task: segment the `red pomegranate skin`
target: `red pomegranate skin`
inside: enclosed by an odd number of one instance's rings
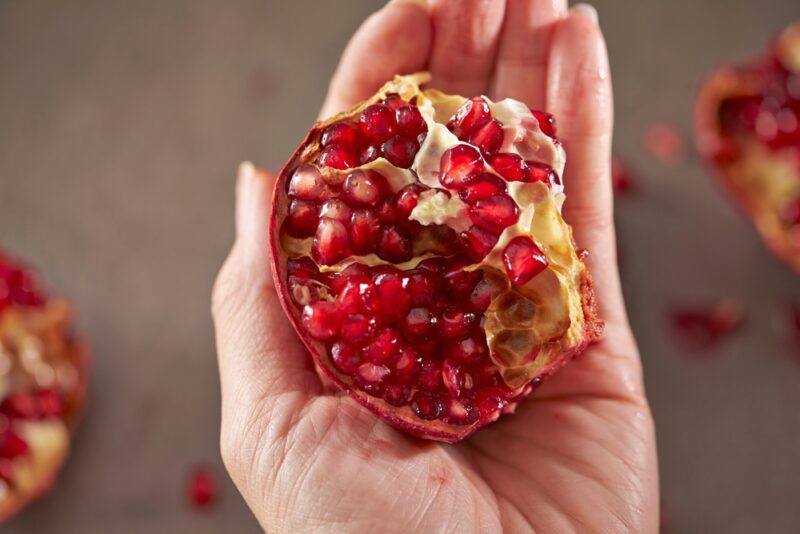
[[[398,124],[392,124],[384,110],[375,108],[397,98],[390,85],[370,100],[334,118],[315,124],[280,173],[276,182],[270,231],[271,260],[276,287],[285,313],[314,360],[318,372],[362,405],[393,426],[414,436],[448,442],[459,441],[497,419],[500,415],[513,412],[518,402],[525,398],[547,377],[553,374],[587,346],[601,337],[603,325],[597,314],[591,277],[575,247],[570,230],[566,233],[563,242],[575,259],[574,286],[570,286],[576,297],[571,313],[582,319],[569,326],[570,336],[556,337],[542,345],[541,365],[533,373],[527,367],[521,383],[512,385],[497,381],[496,391],[503,392],[495,406],[482,397],[483,402],[472,405],[458,403],[456,396],[466,385],[452,365],[442,368],[442,380],[435,395],[428,394],[426,380],[437,380],[438,366],[451,360],[447,355],[455,352],[463,359],[484,357],[492,365],[491,376],[499,377],[497,364],[491,363],[497,356],[493,348],[488,358],[482,349],[466,345],[457,350],[450,345],[443,348],[436,344],[449,342],[438,338],[430,342],[416,340],[413,346],[425,359],[412,386],[413,394],[394,384],[383,385],[380,394],[371,389],[373,384],[380,383],[386,373],[379,364],[361,362],[357,372],[352,353],[328,347],[338,338],[331,332],[339,332],[345,319],[355,315],[343,311],[340,318],[333,317],[331,307],[326,304],[310,310],[308,304],[302,309],[294,300],[287,280],[289,255],[282,240],[291,199],[286,194],[299,183],[290,184],[293,174],[300,165],[311,163],[336,169],[342,159],[329,161],[326,150],[332,145],[345,154],[348,150],[328,141],[335,136],[347,136],[351,127],[328,128],[333,124],[364,121],[364,114],[369,124],[365,127],[371,142],[382,143],[383,138],[397,134]],[[499,229],[493,225],[498,219],[507,228],[511,228],[518,215],[508,208],[503,200],[491,202],[483,209],[477,203],[481,194],[505,195],[492,185],[478,186],[475,192],[465,192],[478,178],[470,175],[473,160],[468,149],[449,159],[442,157],[442,166],[452,171],[452,178],[446,187],[440,173],[441,189],[447,189],[451,196],[476,200],[475,214],[466,215],[466,225],[470,225],[469,218],[483,225],[483,229],[495,236]],[[315,245],[301,257],[312,257],[335,266],[356,258],[355,254],[338,245],[348,227],[337,223],[341,209],[329,210],[334,214],[311,239]],[[379,257],[389,264],[413,263],[420,258],[400,245],[405,237],[384,231],[377,244]],[[408,196],[418,199],[419,190],[406,194],[399,190],[396,200],[388,205],[379,203],[367,209],[351,204],[352,210],[373,209],[385,225],[395,224],[386,221],[405,220],[409,210],[403,206]],[[383,353],[399,362],[403,354],[402,350],[393,353],[394,333],[375,331],[375,336],[363,346],[362,351],[368,351],[372,362],[379,361]],[[466,266],[472,265],[469,259],[455,260],[467,256],[467,252],[459,247],[468,241],[440,228],[444,235],[441,246],[448,250],[435,257],[443,258],[446,264],[460,273],[455,262],[463,261]],[[539,173],[539,167],[549,167],[536,161],[527,161],[531,167],[519,181],[542,184],[541,190],[561,191],[561,178],[549,170]],[[405,344],[418,335],[425,335],[424,312],[415,312],[416,316],[402,324],[399,319],[391,319],[390,326]],[[465,115],[472,129],[464,128],[463,137],[476,136],[471,132],[481,130],[480,140],[494,137],[493,127],[484,128],[491,121],[472,112]],[[542,267],[529,263],[539,260],[538,247],[529,248],[533,259],[521,258],[520,284],[542,275]],[[405,302],[416,297],[404,295],[387,285],[392,304],[380,313],[391,314],[394,307],[405,310]],[[549,115],[541,113],[546,126],[535,129],[552,137],[551,144],[561,150],[555,135],[555,123]],[[496,159],[497,140],[490,140],[481,146],[483,160]],[[366,327],[356,318],[348,322],[348,332],[361,333]],[[368,148],[362,161],[375,161],[377,150]],[[345,300],[340,289],[335,299],[337,306],[345,307]],[[408,223],[410,235],[421,230],[414,220]],[[407,84],[407,78],[397,77],[394,84]],[[538,348],[528,355],[531,361],[536,361]],[[474,305],[482,299],[475,287]],[[443,395],[449,395],[442,406],[436,401]],[[377,152],[386,154],[386,144],[378,147]],[[321,240],[331,246],[314,248]],[[363,215],[359,218],[358,232],[362,232]],[[491,280],[487,271],[482,271],[483,280]],[[391,162],[397,167],[405,167],[406,162]],[[400,284],[411,296],[413,288]],[[483,314],[477,324],[483,324],[488,316]],[[488,300],[494,308],[498,296]],[[306,197],[314,197],[317,193],[302,192]],[[392,367],[392,379],[400,370]],[[507,272],[505,284],[509,284],[511,274]],[[497,249],[491,253],[500,257],[501,250]],[[403,268],[404,276],[414,269]],[[329,143],[327,147],[321,146],[323,138]],[[458,130],[450,121],[450,131]],[[424,133],[418,135],[424,145]],[[525,205],[516,205],[517,209],[524,210]],[[317,201],[322,202],[326,198],[323,194]],[[480,389],[477,399],[486,392]],[[504,295],[517,288],[511,286]],[[466,409],[454,411],[453,406]],[[414,105],[414,97],[407,104]],[[409,121],[419,127],[419,122]],[[394,144],[387,148],[394,151]],[[476,235],[481,233],[470,229]]]
[[[85,403],[90,357],[87,345],[77,338],[72,331],[72,309],[65,301],[47,296],[40,287],[34,272],[0,251],[0,340],[9,363],[0,377],[8,388],[0,400],[0,483],[4,490],[0,495],[0,524],[9,520],[31,502],[49,491],[67,457],[71,433],[77,425]],[[36,339],[35,354],[28,354],[27,359],[56,370],[52,380],[31,373],[19,360],[21,347],[32,339]]]
[[[695,108],[695,130],[698,151],[715,173],[720,183],[746,216],[752,221],[765,243],[773,253],[794,269],[800,271],[800,23],[795,23],[787,29],[758,56],[741,64],[721,67],[710,75],[700,90]]]

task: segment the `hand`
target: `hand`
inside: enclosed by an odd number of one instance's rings
[[[588,260],[606,328],[605,338],[545,383],[513,414],[455,446],[422,441],[395,431],[346,396],[326,393],[278,302],[269,265],[267,228],[273,177],[243,164],[237,186],[237,238],[214,288],[213,304],[222,387],[221,450],[229,473],[266,531],[439,532],[656,532],[658,520],[658,481],[653,424],[643,389],[639,354],[628,324],[617,271],[610,172],[612,97],[606,50],[593,8],[583,5],[567,10],[566,0],[395,0],[369,18],[351,39],[334,77],[320,116],[327,117],[366,98],[395,74],[429,69],[433,77],[432,87],[469,96],[483,93],[493,98],[512,97],[555,114],[567,155],[565,218],[573,225],[578,244],[592,252]]]

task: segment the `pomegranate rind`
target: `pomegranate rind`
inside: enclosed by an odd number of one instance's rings
[[[25,456],[13,460],[14,487],[3,484],[4,492],[0,493],[0,524],[7,522],[29,504],[50,491],[68,457],[71,435],[77,426],[85,405],[91,357],[88,345],[83,341],[75,337],[72,331],[73,310],[65,300],[51,299],[40,307],[11,306],[0,312],[0,342],[7,346],[23,339],[32,337],[41,341],[45,351],[53,350],[67,359],[75,374],[72,387],[67,391],[61,390],[64,403],[63,417],[31,421],[16,421],[14,429],[28,443],[29,451]]]
[[[694,112],[694,121],[697,150],[712,170],[722,188],[746,217],[752,221],[763,241],[773,254],[786,263],[796,271],[800,272],[800,234],[788,230],[781,217],[784,202],[789,199],[800,197],[800,164],[797,160],[798,154],[793,154],[786,150],[772,151],[754,139],[739,139],[741,156],[733,162],[718,162],[716,156],[724,145],[725,139],[718,117],[721,103],[727,98],[761,94],[763,84],[753,68],[765,60],[758,57],[753,63],[746,63],[741,66],[724,66],[711,73],[702,85],[697,97]],[[775,50],[786,68],[800,73],[800,23],[795,23],[782,33],[775,44]]]
[[[396,93],[407,100],[424,93],[418,87],[430,78],[425,72],[404,77],[399,76],[387,84],[372,97],[349,110],[314,125],[279,174],[274,190],[270,226],[271,264],[280,302],[288,318],[311,355],[324,381],[329,380],[359,403],[395,427],[417,437],[453,443],[463,439],[494,420],[482,420],[470,425],[453,425],[439,420],[421,421],[408,406],[396,407],[359,389],[351,377],[338,371],[332,363],[325,344],[310,337],[302,328],[300,311],[293,305],[286,282],[287,272],[286,258],[294,254],[308,254],[308,250],[295,248],[296,242],[288,243],[281,237],[281,224],[287,213],[289,200],[285,193],[292,172],[301,164],[311,161],[319,151],[319,144],[322,133],[330,124],[357,116],[364,108],[379,101],[390,93]],[[560,219],[560,204],[557,216],[564,228],[562,238],[571,258],[568,274],[575,277],[575,298],[570,307],[570,332],[553,345],[553,354],[537,367],[534,376],[529,376],[515,388],[515,394],[501,412],[509,413],[545,378],[553,374],[592,343],[602,337],[603,323],[598,317],[591,276],[578,254],[571,229]],[[429,88],[424,94],[438,102],[436,121],[443,122],[457,110],[466,98],[448,95]],[[555,162],[559,172],[563,171],[563,149],[561,157],[556,152],[549,155],[550,160]],[[541,146],[546,151],[559,145],[551,143]],[[494,253],[499,266],[499,247]]]

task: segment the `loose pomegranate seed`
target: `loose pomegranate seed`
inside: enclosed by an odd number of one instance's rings
[[[385,322],[390,322],[398,320],[404,316],[409,310],[410,306],[410,298],[407,290],[408,282],[407,278],[397,273],[380,274],[375,278],[375,282],[379,317]]]
[[[363,356],[366,361],[381,365],[388,365],[393,363],[399,358],[400,340],[400,335],[398,331],[391,327],[382,327],[378,331],[373,339],[363,350]]]
[[[380,143],[392,136],[397,127],[394,111],[390,107],[380,104],[373,104],[364,109],[361,114],[359,119],[365,131],[374,142]]]
[[[448,128],[460,139],[464,139],[471,133],[484,125],[491,120],[491,114],[488,104],[484,98],[480,97],[475,97],[466,101],[456,112],[454,116],[448,124]]]
[[[538,123],[541,130],[546,135],[552,138],[556,138],[556,127],[555,118],[549,113],[539,110],[531,110]]]
[[[310,336],[318,340],[329,340],[339,335],[342,319],[341,314],[332,302],[318,301],[307,305],[303,309],[301,321],[303,327]]]
[[[499,235],[506,227],[516,224],[519,216],[519,210],[515,202],[509,196],[502,194],[487,199],[476,202],[469,210],[470,217],[474,224]]]
[[[420,391],[415,394],[412,402],[411,407],[415,414],[422,419],[431,420],[439,418],[442,414],[444,410],[441,398],[437,395]]]
[[[374,252],[380,239],[382,231],[380,223],[377,216],[370,210],[355,210],[351,218],[349,232],[350,245],[354,253],[363,255]]]
[[[390,190],[389,185],[385,177],[376,171],[367,169],[359,169],[351,173],[346,177],[342,187],[342,194],[344,199],[353,206],[360,207],[373,207],[388,194]]]
[[[478,226],[474,225],[465,231],[459,234],[459,238],[467,253],[473,261],[480,261],[489,254],[496,244],[498,240],[498,236]]]
[[[398,127],[398,131],[404,135],[415,139],[421,134],[427,132],[427,126],[418,108],[412,105],[404,105],[396,109],[396,120]]]
[[[313,236],[316,230],[319,217],[319,208],[312,202],[298,200],[294,200],[290,203],[284,227],[286,232],[289,236],[297,238],[305,238]]]
[[[442,155],[440,165],[440,175],[439,180],[445,187],[453,189],[460,189],[472,182],[483,168],[483,163],[480,153],[474,147],[464,144],[460,144],[445,151]]]
[[[321,165],[341,170],[352,168],[359,165],[359,156],[355,153],[340,145],[332,144],[323,149],[318,160]]]
[[[391,163],[397,167],[403,168],[407,168],[411,166],[419,148],[417,142],[412,138],[400,135],[396,135],[384,142],[381,148],[382,155]]]
[[[519,285],[523,285],[546,268],[548,264],[546,257],[530,237],[524,236],[518,236],[511,240],[503,252],[503,262],[507,272],[512,282]]]
[[[367,362],[361,364],[356,371],[354,378],[362,389],[367,393],[374,396],[379,396],[383,393],[384,385],[384,380],[390,375],[390,370],[385,366]]]
[[[302,164],[295,170],[289,183],[287,193],[289,197],[303,200],[314,201],[322,200],[328,197],[331,193],[330,189],[323,180],[321,175],[317,169],[311,165],[307,164]]]
[[[624,160],[620,157],[616,155],[612,156],[611,164],[612,186],[616,194],[625,195],[634,191],[634,185],[632,175],[630,170]]]
[[[374,318],[359,314],[353,314],[345,317],[342,324],[341,331],[342,338],[355,345],[359,345],[369,340],[372,336],[374,332],[376,323]]]
[[[497,152],[501,148],[504,137],[503,127],[501,123],[494,118],[478,129],[474,130],[468,137],[469,142],[479,148],[484,155],[488,156]]]
[[[346,226],[340,221],[326,218],[322,218],[319,222],[312,246],[312,256],[320,265],[332,265],[344,259],[349,253],[349,241]]]
[[[328,126],[324,131],[321,138],[321,145],[325,147],[332,144],[337,144],[351,151],[355,151],[360,143],[361,130],[358,125],[349,121],[341,121]]]
[[[441,337],[450,339],[464,337],[469,331],[472,326],[475,322],[476,318],[475,314],[461,309],[455,306],[448,306],[442,313],[438,322]]]
[[[395,263],[401,263],[412,259],[412,247],[409,239],[402,230],[394,227],[384,229],[378,245],[378,256],[383,259]]]
[[[412,390],[407,384],[390,384],[385,389],[383,397],[386,402],[394,406],[402,406],[407,405],[411,397]]]
[[[401,326],[402,331],[406,339],[416,342],[429,340],[434,334],[437,328],[437,317],[428,309],[421,306],[416,308],[411,308],[403,319]]]
[[[530,182],[530,170],[528,166],[521,156],[513,153],[500,153],[488,158],[489,164],[504,178],[509,181],[513,181]]]
[[[201,509],[207,508],[214,504],[219,490],[217,480],[213,472],[206,468],[197,468],[190,474],[187,485],[187,497],[190,504],[196,508]]]
[[[333,198],[328,200],[323,203],[320,209],[319,215],[330,219],[337,220],[345,224],[349,223],[352,214],[352,210],[343,200]]]
[[[506,192],[505,182],[492,173],[480,173],[473,183],[467,185],[459,191],[459,197],[465,202],[469,204],[473,204],[478,201],[487,199],[491,197]]]
[[[29,449],[28,445],[24,440],[11,430],[8,429],[1,433],[0,434],[0,458],[8,459],[12,460],[26,454]]]
[[[356,348],[341,341],[338,341],[331,346],[331,358],[334,364],[339,370],[348,374],[352,374],[361,364],[361,359],[360,352]]]
[[[479,363],[488,355],[488,350],[485,340],[476,336],[472,336],[465,339],[453,342],[445,346],[444,353],[445,358],[448,358],[466,365],[474,365]]]

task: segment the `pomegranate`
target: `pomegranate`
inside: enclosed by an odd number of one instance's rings
[[[786,29],[762,56],[741,65],[723,67],[711,75],[699,94],[695,115],[698,150],[716,170],[722,182],[755,225],[767,245],[780,257],[795,269],[800,271],[800,21]]]
[[[395,78],[370,99],[347,112],[315,125],[279,175],[274,196],[271,243],[276,284],[286,313],[322,372],[357,401],[396,427],[417,436],[454,443],[509,412],[542,381],[601,335],[602,323],[596,315],[591,278],[573,242],[571,228],[562,220],[564,151],[557,138],[554,117],[510,99],[494,102],[480,95],[469,99],[419,87],[428,77],[425,73]],[[293,205],[303,202],[303,215],[293,216]]]
[[[707,307],[682,307],[673,309],[670,314],[671,324],[677,339],[688,349],[698,351],[705,351],[712,350],[725,339],[740,329],[745,324],[745,317],[743,307],[738,301],[727,298]]]
[[[69,305],[62,300],[47,298],[41,290],[33,273],[0,253],[0,523],[6,521],[28,503],[48,490],[66,458],[72,429],[84,402],[88,357],[86,348],[71,333],[71,313]]]

